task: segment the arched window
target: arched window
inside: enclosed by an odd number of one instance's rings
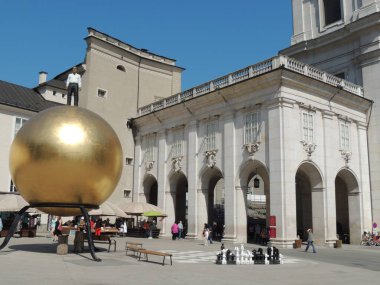
[[[118,64],[117,69],[121,71],[126,72],[126,70],[124,66],[120,65],[119,66]]]

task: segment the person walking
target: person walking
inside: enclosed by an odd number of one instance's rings
[[[178,239],[181,239],[183,235],[183,230],[184,228],[181,220],[178,224]]]
[[[309,248],[309,246],[312,246],[313,250],[313,253],[316,253],[315,247],[313,243],[314,241],[314,237],[312,231],[312,229],[308,229],[307,231],[308,235],[307,242],[307,246],[305,250],[305,252],[307,252]]]

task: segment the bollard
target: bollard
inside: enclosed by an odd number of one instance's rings
[[[68,252],[68,235],[60,235],[62,236],[58,236],[58,242],[57,249],[56,253],[59,255],[66,255]]]

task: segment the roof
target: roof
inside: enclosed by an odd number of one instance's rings
[[[65,89],[66,91],[66,86],[65,81],[59,80],[57,79],[53,79],[43,83],[36,87],[34,88],[38,88],[42,86],[47,86],[54,87],[60,89]]]
[[[61,105],[61,104],[45,100],[40,94],[32,89],[11,83],[0,80],[0,104],[37,112],[41,111],[50,107]]]

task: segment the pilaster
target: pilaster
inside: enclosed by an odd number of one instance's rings
[[[246,228],[243,232],[241,228],[242,227],[241,222],[237,220],[237,204],[235,186],[236,163],[235,162],[235,114],[231,112],[232,113],[225,114],[223,118],[224,119],[223,130],[223,142],[222,146],[223,152],[222,156],[223,162],[223,169],[225,188],[225,203],[224,207],[225,211],[225,229],[224,240],[236,241],[238,237],[238,231],[242,235],[245,233],[246,236]],[[244,224],[244,228],[246,227]]]
[[[196,238],[200,237],[199,229],[201,228],[202,224],[199,225],[198,216],[199,205],[198,204],[198,195],[197,191],[198,179],[198,167],[197,148],[198,142],[197,125],[197,121],[194,120],[189,123],[187,127],[187,164],[188,173],[187,177],[188,183],[188,227],[187,238]]]

